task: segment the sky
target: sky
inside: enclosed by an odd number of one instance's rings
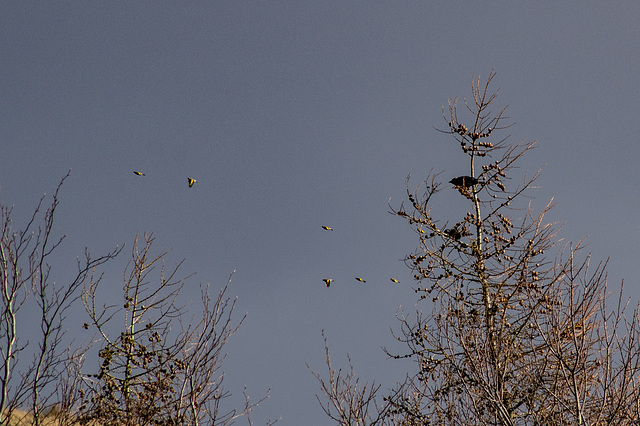
[[[468,162],[453,139],[434,130],[443,127],[442,109],[450,98],[469,97],[473,75],[484,79],[495,69],[494,89],[500,89],[497,105],[508,105],[511,141],[538,140],[538,148],[522,159],[513,182],[545,166],[531,200],[538,212],[552,198],[557,205],[548,218],[564,224],[561,236],[566,243],[586,238],[593,263],[609,258],[609,284],[616,289],[622,280],[634,306],[639,299],[634,274],[640,246],[640,225],[633,217],[640,208],[640,194],[633,174],[640,156],[637,127],[640,104],[640,3],[634,1],[586,2],[423,1],[399,2],[270,1],[2,2],[0,14],[0,204],[14,206],[14,227],[23,226],[43,193],[50,196],[68,169],[72,172],[62,189],[54,233],[67,236],[55,255],[52,276],[61,283],[71,275],[86,246],[95,256],[125,244],[123,255],[103,268],[107,287],[118,289],[136,233],[153,233],[157,252],[167,248],[170,266],[185,258],[181,271],[195,274],[184,292],[197,302],[200,282],[220,289],[235,269],[228,295],[238,298],[235,317],[248,316],[227,347],[225,386],[239,403],[244,385],[254,400],[271,388],[271,397],[251,414],[256,425],[279,417],[281,425],[330,425],[315,398],[320,389],[307,366],[324,373],[323,329],[336,367],[347,367],[347,352],[361,380],[374,380],[387,389],[413,370],[411,364],[387,359],[381,347],[397,348],[390,331],[398,326],[396,314],[431,307],[417,302],[410,273],[401,259],[417,247],[417,237],[401,219],[389,214],[388,202],[399,207],[409,173],[416,185],[431,171],[443,173],[443,180],[467,173]],[[437,199],[443,206],[460,199],[452,188]],[[321,279],[335,279],[327,289]],[[198,181],[188,189],[188,176]],[[70,325],[71,336],[82,330]],[[80,310],[73,319],[84,321]]]

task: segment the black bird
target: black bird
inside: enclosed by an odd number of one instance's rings
[[[458,224],[452,228],[443,230],[448,236],[457,241],[464,237],[471,235],[470,233],[465,226],[459,227],[459,224]]]
[[[461,176],[454,178],[449,182],[453,185],[468,188],[478,183],[478,179],[470,176]]]
[[[455,240],[458,240],[462,238],[463,234],[456,228],[445,229],[444,231],[448,236]]]

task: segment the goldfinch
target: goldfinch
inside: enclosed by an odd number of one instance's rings
[[[145,176],[145,174],[141,172],[137,171],[134,171],[133,173],[139,176]]]
[[[324,284],[325,282],[326,287],[330,287],[330,285],[333,280],[334,279],[323,279]]]
[[[190,189],[194,184],[195,183],[198,181],[194,179],[189,177],[188,180],[188,185]]]
[[[322,229],[329,231],[333,231],[333,228],[326,226],[322,226]]]
[[[358,281],[365,283],[366,283],[366,280],[363,279],[359,277],[354,278]]]
[[[390,280],[394,283],[399,283],[399,282],[398,280],[394,278],[390,278]]]

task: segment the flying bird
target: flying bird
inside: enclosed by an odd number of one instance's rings
[[[198,181],[194,179],[189,177],[188,180],[188,185],[190,189],[194,184],[195,183]]]
[[[366,283],[366,280],[363,279],[359,277],[354,278],[358,281],[365,283]]]
[[[394,278],[390,278],[390,280],[394,283],[399,283],[399,282],[398,280]]]
[[[470,176],[462,176],[454,178],[449,182],[453,185],[468,188],[478,183],[478,179]]]
[[[326,287],[330,287],[330,285],[333,280],[334,279],[323,279],[324,283],[325,283]]]
[[[324,226],[323,224],[322,229],[329,231],[333,231],[333,228],[326,226]]]
[[[139,176],[145,176],[145,174],[141,172],[137,171],[134,171],[133,173]]]

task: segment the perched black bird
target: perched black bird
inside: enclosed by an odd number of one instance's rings
[[[463,237],[469,236],[470,234],[466,227],[465,226],[459,227],[459,223],[454,228],[446,229],[444,231],[448,236],[455,240],[459,240]]]
[[[448,236],[455,240],[458,240],[462,238],[463,234],[456,228],[445,229],[444,231]]]
[[[468,188],[478,183],[478,179],[470,176],[461,176],[455,178],[450,181],[450,183],[456,186],[458,186]]]

